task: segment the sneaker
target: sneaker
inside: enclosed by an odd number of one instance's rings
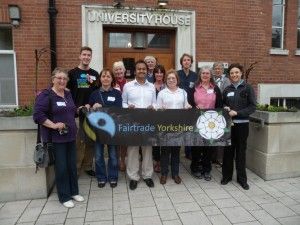
[[[75,206],[73,201],[71,200],[68,201],[63,203],[63,206],[67,208],[73,208]]]
[[[83,202],[84,200],[83,196],[79,195],[76,195],[72,196],[73,199],[78,202]]]
[[[117,187],[117,182],[115,181],[111,181],[110,183],[110,187],[113,188]]]
[[[98,181],[98,187],[101,188],[105,187],[105,183],[106,184],[104,181],[100,181],[99,183]]]

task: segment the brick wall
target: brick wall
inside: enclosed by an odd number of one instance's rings
[[[259,62],[250,76],[249,82],[255,85],[259,83],[300,83],[300,56],[295,56],[297,37],[296,27],[297,23],[297,1],[287,1],[285,48],[290,51],[288,56],[269,55],[271,44],[272,1],[263,1],[259,0],[251,1],[215,0],[204,1],[194,0],[170,0],[168,8],[191,10],[196,10],[196,52],[195,61],[214,61],[239,62],[243,64],[249,64],[255,61]],[[2,0],[0,4],[0,23],[8,23],[7,4],[18,4],[22,11],[22,20],[19,28],[13,28],[14,46],[16,53],[20,104],[29,103],[34,97],[34,82],[35,66],[34,49],[49,48],[49,37],[48,0]],[[58,12],[57,17],[57,65],[69,69],[78,65],[78,51],[81,46],[81,4],[95,4],[112,5],[113,0],[90,0],[86,1],[78,0],[67,1],[57,0],[56,4]],[[39,69],[38,90],[46,87],[49,82],[50,70],[50,60],[49,51],[43,54]],[[126,0],[124,5],[139,7],[155,7],[157,0]]]

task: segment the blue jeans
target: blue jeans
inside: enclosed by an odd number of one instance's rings
[[[62,143],[53,143],[54,152],[55,158],[55,178],[58,196],[60,202],[63,203],[72,199],[71,196],[78,195],[78,181],[77,177],[76,158],[76,148],[75,141],[70,142]]]
[[[117,181],[118,179],[118,159],[117,155],[116,146],[114,145],[108,145],[108,152],[109,156],[107,168],[106,170],[106,166],[104,156],[104,144],[102,144],[96,141],[95,146],[95,156],[96,176],[98,182],[105,182],[110,181],[108,182]]]
[[[178,146],[165,146],[161,147],[161,175],[163,176],[167,176],[169,171],[170,157],[171,155],[171,171],[172,177],[177,176],[178,176],[179,172],[180,153],[180,147]]]

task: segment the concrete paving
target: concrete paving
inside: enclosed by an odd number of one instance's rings
[[[85,198],[84,203],[76,203],[75,207],[71,209],[64,208],[58,201],[55,189],[48,199],[38,199],[12,202],[0,203],[0,225],[7,225],[15,224],[32,225],[58,224],[75,225],[124,225],[129,224],[140,225],[154,225],[158,224],[169,225],[177,225],[181,224],[188,225],[210,225],[225,225],[229,224],[242,225],[275,225],[279,224],[290,225],[300,225],[300,177],[269,181],[265,181],[248,170],[248,179],[251,190],[245,191],[236,183],[236,179],[224,186],[220,185],[221,169],[213,165],[212,175],[213,179],[208,182],[202,179],[196,179],[190,175],[189,170],[190,161],[182,158],[180,166],[180,175],[183,181],[180,185],[174,183],[172,179],[168,178],[167,184],[163,186],[159,182],[159,175],[154,173],[155,188],[148,188],[144,182],[140,181],[136,190],[132,192],[128,187],[129,182],[124,173],[120,173],[118,186],[112,190],[108,184],[102,189],[97,187],[97,182],[95,178],[91,178],[86,175],[81,175],[79,179],[79,186],[80,192]]]

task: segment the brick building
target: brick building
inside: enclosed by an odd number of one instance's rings
[[[249,78],[249,82],[260,92],[260,84],[279,84],[283,87],[282,95],[275,96],[278,91],[278,86],[271,87],[262,85],[260,94],[269,93],[270,97],[287,97],[299,99],[300,67],[300,0],[246,0],[242,1],[220,0],[201,1],[197,0],[169,0],[167,6],[158,9],[158,0],[127,0],[119,4],[117,0],[73,0],[69,1],[57,0],[1,0],[0,5],[0,107],[16,106],[27,104],[33,101],[36,89],[39,90],[48,86],[51,69],[55,65],[70,69],[78,65],[79,50],[81,46],[87,45],[93,48],[93,56],[92,67],[99,71],[104,67],[111,67],[113,61],[124,60],[129,70],[127,74],[130,78],[130,68],[132,61],[150,54],[156,56],[160,62],[168,68],[180,68],[179,59],[183,52],[191,53],[194,57],[193,70],[197,70],[199,66],[216,61],[221,61],[225,63],[239,62],[248,65],[257,61],[256,65]],[[35,53],[36,49],[40,59],[38,66],[38,79],[36,88],[36,62]],[[49,14],[54,14],[54,30],[50,33]],[[54,51],[51,58],[50,45]],[[20,9],[20,20],[18,16],[17,9]]]

